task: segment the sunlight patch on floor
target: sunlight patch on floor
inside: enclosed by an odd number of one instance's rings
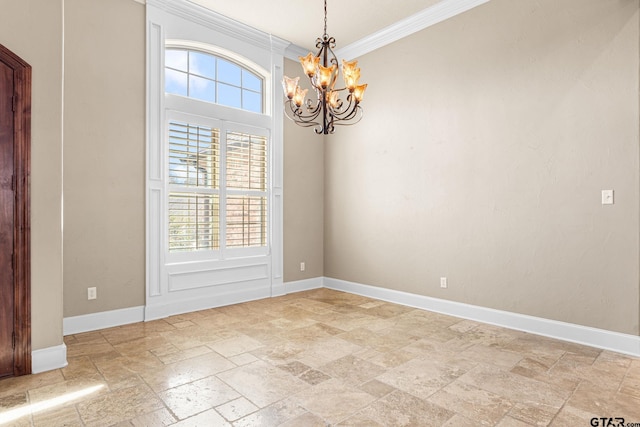
[[[86,396],[98,391],[104,387],[104,383],[73,392],[64,394],[60,396],[40,402],[31,404],[1,413],[0,414],[0,425],[16,420],[24,416],[53,408]]]

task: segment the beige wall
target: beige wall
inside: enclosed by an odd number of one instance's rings
[[[145,273],[145,198],[144,194],[145,98],[145,6],[130,0],[65,0],[64,184],[64,317],[144,305]],[[97,287],[97,300],[87,301],[87,287]]]
[[[639,24],[638,1],[600,0],[494,1],[360,58],[363,80],[371,84],[365,98],[365,116],[360,125],[340,130],[327,139],[325,189],[325,276],[631,334],[639,334],[639,141],[638,80]],[[615,189],[615,206],[601,206],[599,193],[604,189]],[[439,277],[448,276],[449,289],[439,289]]]
[[[65,214],[64,317],[129,307],[144,304],[144,7],[130,0],[106,1],[65,0]],[[284,246],[285,282],[323,276],[323,138],[285,121]],[[285,73],[299,73],[299,64],[286,60]],[[87,301],[87,288],[91,286],[97,286],[98,300]],[[300,262],[306,262],[306,272],[300,272]],[[112,22],[118,22],[118,32],[113,31]]]
[[[129,0],[106,1],[65,0],[65,150],[64,317],[144,305],[144,56],[144,6]],[[285,121],[284,246],[285,282],[323,276],[323,138]],[[286,60],[285,73],[299,73],[299,64]],[[98,300],[87,301],[87,288],[91,286],[97,286]],[[300,262],[306,262],[306,272],[300,272]],[[113,31],[113,22],[118,22],[118,31]]]
[[[312,129],[299,127],[286,118],[284,124],[284,229],[284,281],[287,282],[323,276],[324,262],[323,258],[324,188],[324,143],[321,135],[316,135]],[[284,74],[292,77],[299,76],[304,77],[300,63],[285,59]],[[305,262],[305,272],[300,272],[300,262]]]
[[[32,155],[31,192],[31,276],[32,312],[32,347],[35,350],[62,344],[62,239],[61,216],[62,180],[62,0],[0,0],[0,42],[32,66],[32,128],[31,151]]]
[[[327,276],[633,334],[639,334],[639,234],[638,1],[578,0],[523,2],[497,0],[360,58],[364,80],[372,85],[365,97],[365,118],[359,126],[341,128],[323,141],[310,130],[285,122],[284,244],[285,282]],[[144,304],[144,6],[129,0],[65,0],[64,159],[64,317]],[[32,346],[34,350],[62,343],[63,277],[61,214],[62,186],[62,0],[0,0],[0,41],[33,66],[32,177]],[[600,189],[616,190],[616,205],[600,206]],[[86,287],[98,286],[98,301],[86,301]],[[301,75],[297,63],[286,60],[285,74]],[[439,289],[439,276],[448,276],[450,289]],[[299,272],[299,262],[306,262],[306,272]]]

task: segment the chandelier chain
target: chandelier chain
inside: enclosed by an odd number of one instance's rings
[[[324,0],[324,36],[327,36],[327,0]]]

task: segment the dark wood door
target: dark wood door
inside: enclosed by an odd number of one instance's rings
[[[13,106],[14,84],[13,69],[0,61],[0,378],[13,375],[14,371],[14,320],[15,316],[14,279],[14,267],[13,263],[14,251],[14,225],[15,203],[14,164],[14,117]]]
[[[31,97],[31,66],[0,43],[0,379],[11,376],[25,375],[31,373],[31,353],[30,244],[30,163]]]

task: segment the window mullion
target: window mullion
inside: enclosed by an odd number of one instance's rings
[[[220,149],[220,168],[219,183],[220,193],[219,202],[220,248],[223,259],[225,257],[227,234],[227,176],[226,178],[227,170],[227,127],[226,122],[223,122],[220,128],[220,141],[219,145]]]

